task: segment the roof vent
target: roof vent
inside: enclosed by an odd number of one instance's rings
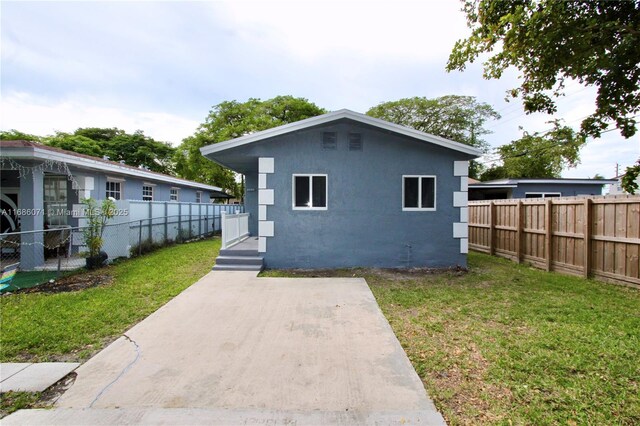
[[[324,132],[323,135],[323,140],[322,145],[323,149],[328,150],[336,150],[337,148],[337,136],[336,132]]]
[[[349,143],[349,150],[352,151],[361,151],[363,150],[363,146],[362,135],[359,133],[349,133],[348,137]]]

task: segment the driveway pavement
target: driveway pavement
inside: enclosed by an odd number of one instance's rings
[[[422,385],[363,278],[257,278],[253,272],[211,272],[77,369],[77,380],[58,401],[54,410],[24,410],[3,419],[3,425],[18,424],[140,423],[181,424],[267,423],[272,424],[366,423],[445,424],[428,397]]]

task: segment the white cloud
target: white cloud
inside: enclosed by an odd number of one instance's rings
[[[418,62],[431,61],[442,62],[448,55],[455,41],[465,35],[465,21],[458,2],[449,0],[433,1],[397,1],[391,2],[369,1],[288,1],[283,2],[247,1],[212,3],[215,15],[222,14],[230,28],[249,43],[260,45],[269,50],[284,51],[299,59],[309,62],[315,62],[337,51],[363,57],[385,58],[387,62],[406,57]],[[330,63],[323,65],[340,69],[344,65],[339,63]]]
[[[160,141],[170,142],[175,145],[180,143],[183,138],[193,134],[200,123],[191,119],[159,111],[137,111],[129,110],[119,107],[109,107],[98,100],[85,97],[81,99],[68,98],[63,100],[49,101],[31,94],[22,92],[15,92],[3,95],[0,105],[0,129],[5,130],[16,129],[22,132],[39,135],[48,135],[57,131],[72,132],[81,127],[117,127],[128,132],[143,130],[146,135]]]

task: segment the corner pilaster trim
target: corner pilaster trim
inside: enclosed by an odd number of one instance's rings
[[[268,214],[268,206],[274,205],[275,199],[274,188],[268,188],[267,181],[267,174],[273,174],[275,170],[273,157],[259,157],[258,160],[258,244],[258,253],[267,253],[267,239],[274,236],[274,229],[275,231],[274,221],[267,220]]]
[[[453,170],[454,172],[454,176],[468,176],[469,161],[454,161],[454,166]]]

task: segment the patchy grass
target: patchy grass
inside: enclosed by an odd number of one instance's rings
[[[109,284],[102,285],[77,291],[51,294],[35,293],[19,293],[0,297],[0,362],[82,361],[101,349],[132,326],[153,312],[210,271],[220,246],[220,239],[209,239],[170,247],[86,274],[87,279],[92,279],[96,273],[110,276]]]
[[[40,397],[40,393],[26,392],[8,392],[0,394],[0,419],[20,409],[33,408],[37,403]]]
[[[634,289],[542,271],[483,254],[471,253],[469,257],[469,273],[449,272],[438,274],[361,269],[336,271],[267,271],[265,275],[296,276],[361,276],[365,278],[431,397],[450,424],[564,424],[568,425],[585,424],[631,425],[640,423],[640,292]]]

